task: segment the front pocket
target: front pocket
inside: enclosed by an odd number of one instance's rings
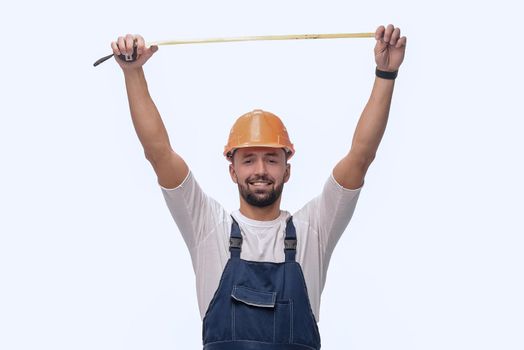
[[[277,343],[289,343],[292,336],[291,329],[291,322],[292,322],[290,301],[286,300],[282,301],[276,299],[276,292],[259,291],[241,286],[235,285],[231,294],[232,300],[232,323],[233,339],[238,340],[247,340]]]
[[[259,307],[272,308],[275,306],[276,292],[271,292],[259,291],[249,288],[242,286],[234,285],[233,290],[231,295],[233,299],[244,303],[248,305]]]

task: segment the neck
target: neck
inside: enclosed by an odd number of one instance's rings
[[[243,198],[241,198],[240,203],[240,213],[246,217],[253,220],[262,221],[269,221],[277,219],[280,215],[280,198],[271,205],[264,207],[259,207],[253,206],[245,202]]]

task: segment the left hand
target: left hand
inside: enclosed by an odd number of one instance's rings
[[[376,64],[379,70],[391,72],[398,70],[403,61],[405,52],[407,38],[404,36],[400,38],[400,28],[396,28],[390,24],[386,28],[383,26],[378,27],[375,33],[375,38],[377,41],[374,51]]]

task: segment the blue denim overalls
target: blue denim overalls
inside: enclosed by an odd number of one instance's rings
[[[295,261],[296,249],[296,232],[291,217],[286,224],[285,247],[285,262],[280,263],[248,261],[240,259],[242,239],[238,223],[233,219],[230,238],[230,257],[223,272],[219,285],[209,306],[203,321],[203,338],[204,350],[320,350],[320,336],[311,308],[304,278],[300,265]]]

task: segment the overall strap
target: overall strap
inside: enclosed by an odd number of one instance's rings
[[[240,258],[241,249],[242,243],[242,238],[240,229],[238,224],[236,220],[231,216],[232,220],[232,224],[230,236],[229,246],[230,254],[231,258]]]
[[[295,261],[296,251],[297,239],[296,234],[296,230],[292,220],[292,215],[288,220],[286,225],[285,234],[285,250],[284,248],[285,256],[285,262],[291,261]]]

